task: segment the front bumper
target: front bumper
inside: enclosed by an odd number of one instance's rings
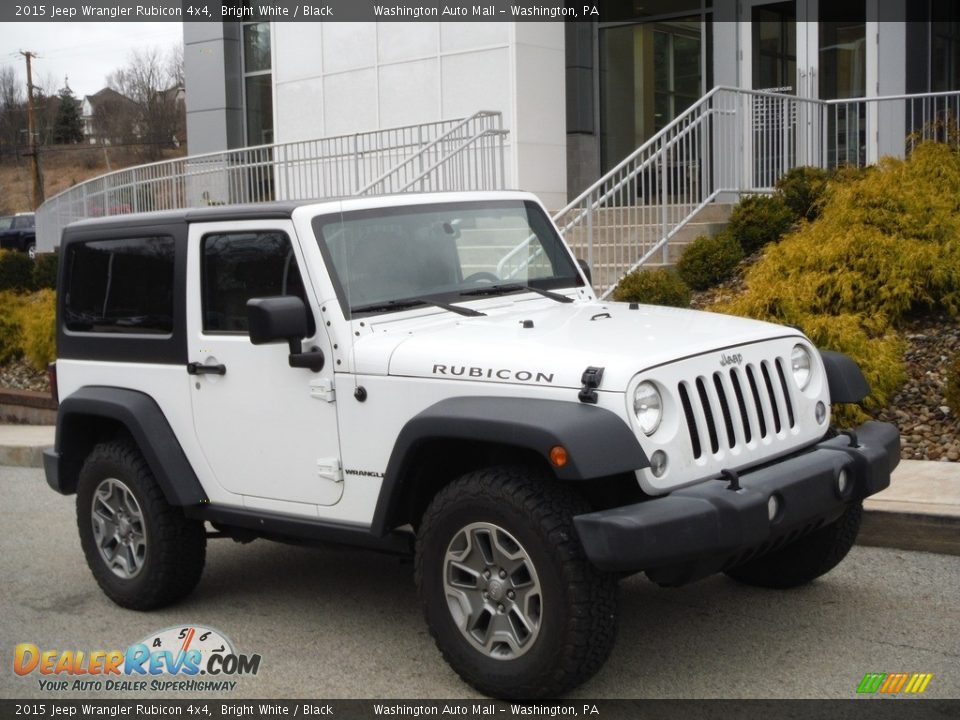
[[[740,490],[728,490],[729,481],[714,478],[641,503],[575,516],[574,522],[588,559],[600,570],[618,572],[646,571],[653,580],[664,585],[679,585],[736,565],[747,559],[778,548],[838,518],[847,507],[886,488],[900,457],[900,440],[895,425],[869,421],[856,429],[856,445],[847,434],[823,441],[802,453],[744,473],[739,478]],[[768,502],[775,494],[780,507],[772,522],[768,515]],[[846,493],[840,494],[837,481],[841,471],[846,471],[849,481]]]

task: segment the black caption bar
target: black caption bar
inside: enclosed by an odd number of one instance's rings
[[[565,0],[538,2],[527,0],[480,0],[473,2],[398,1],[358,0],[221,0],[212,3],[201,0],[148,0],[144,2],[125,0],[40,0],[34,3],[4,3],[0,11],[0,21],[8,22],[25,21],[178,21],[182,22],[259,21],[556,21],[599,20],[601,4],[586,2],[571,3]]]
[[[239,0],[147,0],[140,2],[129,0],[41,0],[31,3],[5,0],[0,5],[0,22],[122,22],[165,21],[188,22],[255,21],[297,22],[310,21],[413,21],[490,22],[502,21],[619,22],[642,21],[657,13],[677,14],[666,6],[656,10],[647,10],[642,3],[625,0],[492,0],[438,2],[434,0]],[[930,5],[912,0],[878,0],[867,7],[866,20],[891,21],[960,21],[960,2],[949,0]],[[824,21],[864,20],[863,5],[841,3],[837,6],[821,2],[817,20]],[[715,22],[749,19],[747,15],[738,15],[736,2],[715,3],[705,2],[706,17]]]
[[[523,702],[492,701],[487,699],[469,700],[220,700],[65,700],[37,699],[33,700],[0,700],[0,715],[4,720],[26,718],[89,720],[107,718],[119,718],[168,720],[178,718],[213,720],[248,718],[255,720],[282,718],[361,720],[380,718],[434,718],[474,720],[485,718],[532,720],[539,718],[579,718],[583,720],[675,720],[681,718],[700,720],[727,720],[731,717],[753,720],[787,717],[803,720],[817,718],[864,720],[926,720],[960,716],[960,700],[889,699],[821,700],[594,700]]]

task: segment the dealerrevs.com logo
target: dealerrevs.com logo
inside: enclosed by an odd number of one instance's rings
[[[232,691],[239,682],[234,678],[257,675],[262,657],[258,654],[241,654],[236,652],[228,638],[217,630],[199,625],[171,627],[151,634],[123,650],[86,650],[42,648],[32,643],[17,643],[14,652],[14,672],[20,676],[36,676],[40,689],[46,691],[95,691],[99,692],[176,691]]]

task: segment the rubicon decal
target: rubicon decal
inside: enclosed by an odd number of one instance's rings
[[[459,365],[434,364],[432,372],[435,375],[455,377],[464,377],[474,379],[490,379],[507,381],[530,382],[544,384],[552,384],[554,380],[554,373],[548,373],[539,371],[515,370],[504,368],[499,369]]]
[[[933,673],[921,673],[899,672],[897,673],[866,673],[856,689],[857,695],[918,695],[923,693],[933,678]]]
[[[167,691],[233,690],[237,683],[234,677],[255,675],[260,671],[261,655],[236,653],[229,639],[217,630],[199,625],[170,627],[150,635],[122,650],[91,650],[43,648],[34,643],[18,643],[14,649],[13,671],[17,676],[37,676],[40,690],[132,691],[161,690]],[[207,676],[199,681],[195,676]]]

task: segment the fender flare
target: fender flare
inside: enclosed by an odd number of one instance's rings
[[[54,455],[56,459],[55,477],[51,478],[52,468],[48,468],[48,482],[62,494],[76,493],[77,478],[90,444],[96,440],[88,429],[92,418],[104,418],[118,423],[128,431],[139,448],[169,503],[176,506],[187,506],[208,503],[208,498],[162,410],[152,397],[142,392],[120,388],[89,386],[80,389],[61,401],[58,414]]]
[[[628,424],[610,410],[577,402],[521,398],[489,397],[458,397],[441,401],[427,408],[409,420],[399,434],[385,471],[371,529],[378,536],[389,531],[403,496],[413,457],[424,442],[441,439],[467,440],[511,446],[531,450],[545,459],[559,479],[573,481],[600,478],[649,467],[649,460]],[[549,463],[550,449],[558,445],[565,447],[569,458],[567,464],[558,468]]]
[[[827,378],[830,397],[832,403],[860,403],[870,392],[870,386],[858,364],[846,354],[827,350],[819,350],[823,362]]]

